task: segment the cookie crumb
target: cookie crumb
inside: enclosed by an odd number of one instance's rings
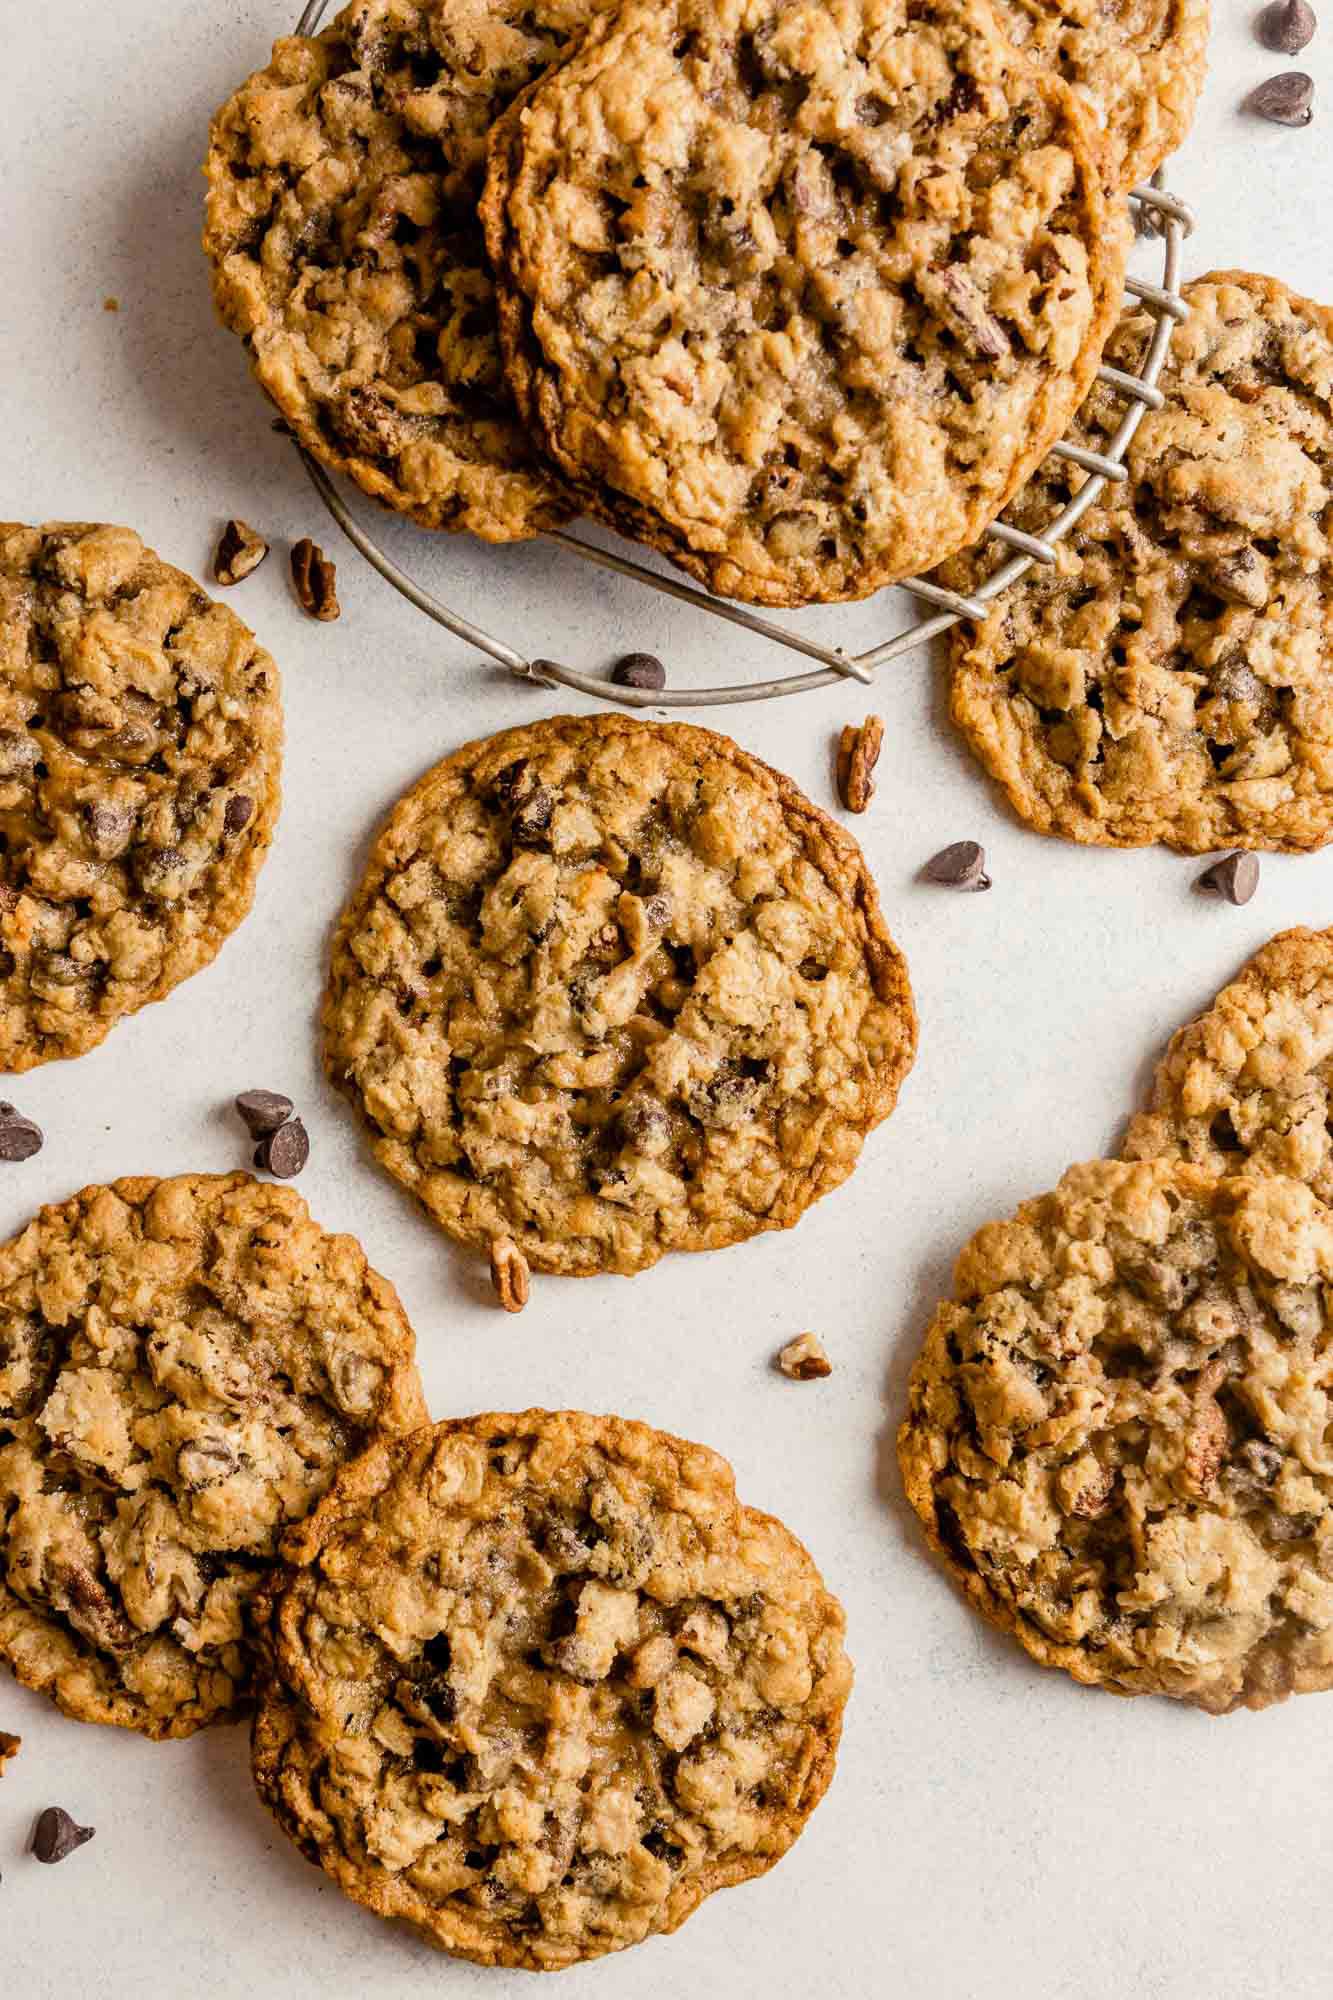
[[[832,1374],[832,1366],[820,1339],[813,1332],[806,1332],[797,1336],[781,1349],[775,1360],[779,1370],[790,1379],[804,1381],[824,1378]]]
[[[853,813],[862,813],[867,809],[876,789],[871,775],[881,754],[884,734],[883,717],[869,714],[861,726],[847,725],[842,729],[837,756],[837,788],[844,807]]]
[[[109,295],[103,298],[103,311],[109,313],[118,313],[120,309],[120,302],[117,297]]]
[[[511,1236],[502,1236],[494,1239],[490,1247],[490,1267],[492,1284],[500,1303],[507,1312],[516,1313],[522,1310],[528,1301],[530,1293],[530,1276],[528,1263]]]
[[[22,1741],[21,1737],[0,1730],[0,1775],[3,1775],[5,1765],[19,1753]]]

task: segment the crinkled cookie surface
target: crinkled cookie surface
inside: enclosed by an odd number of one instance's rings
[[[983,4],[887,0],[634,0],[535,85],[494,128],[483,216],[499,291],[506,368],[518,402],[587,508],[657,547],[720,593],[779,605],[860,597],[963,546],[994,517],[1062,428],[1089,384],[1118,302],[1127,232],[1102,195],[1100,150],[1090,116],[1065,85],[1030,72]]]
[[[766,1872],[790,1847],[829,1784],[852,1674],[843,1647],[844,1616],[803,1548],[777,1520],[738,1504],[730,1468],[714,1452],[621,1419],[532,1411],[449,1423],[373,1449],[341,1475],[325,1503],[285,1543],[290,1563],[268,1594],[268,1669],[254,1731],[255,1780],[285,1831],[346,1893],[382,1916],[404,1918],[439,1947],[481,1963],[553,1970],[677,1928],[709,1893]]]
[[[157,999],[208,963],[250,907],[259,868],[271,842],[280,800],[282,720],[278,669],[242,622],[123,527],[54,523],[39,528],[0,523],[0,1069],[14,1072],[95,1047],[120,1018]]]
[[[249,1707],[252,1652],[247,1603],[271,1565],[282,1529],[305,1516],[340,1466],[378,1434],[426,1422],[410,1329],[393,1289],[370,1269],[353,1238],[322,1233],[295,1192],[235,1175],[123,1180],[48,1207],[0,1251],[0,1655],[24,1684],[47,1693],[73,1718],[128,1726],[152,1738],[180,1737]]]
[[[1271,939],[1201,1015],[1177,1031],[1155,1073],[1148,1109],[1132,1120],[1124,1148],[1126,1158],[1181,1158],[1217,1174],[1256,1173],[1285,1175],[1308,1182],[1322,1201],[1333,1202],[1333,933],[1296,929]]]
[[[1300,850],[1323,845],[1333,831],[1333,689],[1327,664],[1333,637],[1333,574],[1328,531],[1333,465],[1333,314],[1262,276],[1223,272],[1185,287],[1192,317],[1176,331],[1161,381],[1166,407],[1146,413],[1127,455],[1129,479],[1107,488],[1061,545],[1059,561],[1001,597],[980,629],[960,625],[952,641],[952,718],[1020,817],[1042,832],[1100,845],[1137,845],[1157,840],[1189,853],[1231,846]],[[1052,461],[1026,490],[1009,518],[1032,528],[1082,484],[1083,475]],[[1099,387],[1070,435],[1096,449],[1118,423],[1124,406]],[[1106,357],[1120,368],[1136,368],[1151,322],[1138,311],[1121,322]],[[968,589],[995,566],[993,558],[968,556],[946,566],[943,580]]]
[[[938,1308],[912,1375],[899,1449],[906,1491],[930,1538],[977,1609],[1016,1636],[1035,1659],[1122,1694],[1163,1693],[1219,1714],[1333,1686],[1333,1469],[1327,1449],[1333,1369],[1329,1300],[1333,1268],[1333,1215],[1303,1183],[1286,1178],[1217,1180],[1194,1166],[1157,1161],[1075,1166],[1054,1193],[1024,1204],[1012,1220],[983,1227],[959,1257],[953,1299]]]
[[[1089,103],[1105,137],[1108,184],[1121,190],[1148,178],[1187,135],[1204,75],[1209,24],[1209,0],[1054,0],[1000,0],[999,15],[1010,37],[1038,67],[1054,70]]]
[[[602,715],[555,718],[468,745],[428,774],[392,813],[336,934],[324,1013],[326,1069],[371,1123],[377,1157],[457,1239],[479,1246],[512,1234],[533,1268],[572,1274],[643,1269],[668,1249],[713,1249],[791,1222],[852,1170],[866,1132],[890,1112],[915,1050],[915,1018],[905,964],[885,930],[874,886],[857,845],[786,780],[711,731]]]
[[[280,39],[268,67],[249,78],[214,118],[206,168],[209,188],[205,241],[218,313],[246,341],[257,377],[305,448],[385,503],[433,528],[465,529],[496,542],[528,537],[568,514],[569,497],[535,454],[503,388],[493,292],[476,215],[488,126],[512,96],[574,43],[596,10],[595,0],[353,0],[319,36]]]

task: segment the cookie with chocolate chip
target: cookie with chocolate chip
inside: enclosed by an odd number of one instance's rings
[[[778,1520],[739,1504],[730,1467],[711,1450],[618,1418],[532,1411],[451,1422],[375,1447],[341,1473],[326,1501],[286,1541],[288,1563],[265,1593],[265,1674],[252,1743],[256,1785],[284,1832],[353,1899],[384,1917],[406,1920],[433,1945],[480,1964],[553,1971],[676,1929],[710,1893],[765,1873],[793,1844],[830,1783],[852,1673],[843,1648],[844,1617],[805,1550]]]
[[[1333,1482],[1323,1441],[1333,1377],[1329,1298],[1333,1269],[1333,1214],[1303,1182],[1281,1177],[1221,1178],[1177,1161],[1074,1166],[1055,1190],[980,1230],[959,1256],[952,1298],[938,1307],[912,1374],[898,1450],[907,1494],[934,1547],[977,1610],[1015,1636],[1036,1660],[1119,1694],[1166,1694],[1218,1715],[1333,1686]]]
[[[717,1248],[790,1223],[852,1171],[866,1133],[889,1114],[915,1051],[915,1020],[906,968],[884,925],[875,889],[858,846],[786,779],[712,731],[608,715],[552,718],[468,745],[428,773],[393,811],[336,933],[323,1016],[327,1073],[368,1121],[377,1158],[455,1238],[487,1252],[495,1238],[511,1238],[533,1270],[578,1275],[642,1270],[667,1251]]]
[[[321,34],[279,39],[267,67],[248,78],[214,117],[205,169],[209,188],[204,242],[218,315],[244,341],[256,376],[305,450],[388,505],[432,528],[464,530],[501,543],[532,535],[567,516],[572,499],[532,447],[503,387],[493,292],[476,215],[488,126],[515,94],[578,39],[599,0],[353,0]]]
[[[1188,285],[1189,321],[1176,330],[1161,381],[1165,406],[1146,412],[1127,453],[1128,479],[1108,486],[1061,543],[1056,565],[1035,571],[994,602],[981,626],[960,625],[952,642],[951,719],[1021,818],[1040,831],[1091,844],[1130,846],[1160,841],[1181,851],[1319,848],[1333,835],[1333,694],[1326,666],[1333,625],[1333,561],[1328,528],[1333,491],[1333,313],[1264,276],[1222,272]],[[1083,473],[1052,459],[1017,501],[1010,517],[1021,528],[1041,529],[1084,483]],[[1100,386],[1081,411],[1072,440],[1103,450],[1125,406]],[[1151,335],[1153,320],[1139,309],[1125,316],[1106,354],[1119,369],[1137,370]],[[997,566],[994,554],[974,553],[946,566],[942,580],[970,590]]]
[[[238,1175],[119,1180],[46,1208],[0,1251],[0,1656],[23,1684],[48,1694],[74,1719],[122,1725],[154,1739],[184,1736],[247,1711],[254,1657],[248,1603],[272,1565],[283,1530],[305,1517],[343,1464],[377,1436],[426,1422],[411,1330],[393,1289],[369,1267],[354,1238],[323,1233],[294,1192]]]
[[[1126,1158],[1179,1158],[1218,1174],[1263,1173],[1289,1176],[1307,1182],[1324,1202],[1333,1202],[1333,932],[1296,929],[1279,934],[1261,949],[1198,1017],[1177,1031],[1155,1071],[1148,1108],[1132,1119],[1124,1149]]]
[[[493,129],[483,216],[498,288],[507,373],[520,408],[587,509],[662,551],[718,593],[777,606],[861,598],[975,540],[1058,436],[1090,384],[1119,301],[1128,228],[1103,189],[1103,157],[1090,114],[1071,90],[1018,55],[985,0],[827,6],[820,0],[639,0],[595,24],[575,54],[545,74]]]
[[[279,806],[282,723],[278,669],[242,622],[123,527],[57,523],[38,528],[0,523],[0,1070],[14,1072],[95,1047],[119,1019],[162,997],[209,962],[251,906],[258,871],[271,842]]]

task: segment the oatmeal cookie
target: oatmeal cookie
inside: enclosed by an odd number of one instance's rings
[[[856,843],[782,777],[713,732],[604,714],[550,719],[468,745],[427,774],[393,811],[336,934],[324,1011],[326,1070],[370,1122],[377,1157],[454,1237],[480,1248],[510,1237],[532,1269],[574,1275],[642,1270],[669,1249],[708,1250],[789,1224],[852,1171],[866,1133],[890,1112],[915,1050],[915,1018],[905,964],[885,930],[875,889]]]
[[[1209,0],[1116,0],[1109,7],[1098,0],[997,0],[1000,17],[1011,38],[1037,66],[1060,74],[1087,101],[1104,135],[1107,181],[1120,191],[1148,178],[1182,142],[1190,127],[1205,71],[1209,25]]]
[[[830,1782],[852,1671],[843,1648],[844,1617],[805,1550],[776,1519],[738,1504],[730,1466],[710,1450],[618,1418],[532,1411],[452,1422],[373,1448],[341,1474],[326,1501],[283,1545],[289,1564],[266,1592],[266,1668],[253,1738],[255,1782],[286,1833],[355,1900],[382,1916],[405,1919],[437,1947],[482,1964],[555,1970],[676,1929],[709,1894],[766,1872],[792,1845]]]
[[[1198,1018],[1178,1030],[1157,1068],[1148,1109],[1132,1120],[1123,1152],[1131,1160],[1164,1157],[1187,1160],[1219,1175],[1243,1172],[1289,1176],[1309,1183],[1322,1201],[1333,1204],[1333,932],[1295,928],[1272,939]]]
[[[426,1422],[410,1329],[394,1290],[368,1266],[354,1238],[322,1233],[295,1192],[239,1174],[125,1179],[47,1207],[0,1251],[0,1654],[23,1684],[47,1693],[74,1719],[124,1725],[154,1739],[184,1736],[249,1707],[252,1652],[247,1603],[271,1566],[280,1534],[323,1496],[337,1468],[378,1435]]]
[[[492,287],[476,215],[489,124],[515,93],[576,41],[600,0],[356,0],[322,34],[278,40],[269,66],[248,79],[213,120],[207,162],[208,199],[204,241],[218,314],[246,343],[256,375],[304,448],[381,501],[432,528],[466,530],[495,542],[527,537],[567,516],[571,499],[534,451],[503,387]]]
[[[982,626],[957,628],[952,643],[951,717],[1020,817],[1039,831],[1090,844],[1131,846],[1159,841],[1187,853],[1234,847],[1297,850],[1322,846],[1333,832],[1333,688],[1326,665],[1333,638],[1333,568],[1328,529],[1333,471],[1333,312],[1296,297],[1267,277],[1223,272],[1185,287],[1192,317],[1176,331],[1164,374],[1165,408],[1146,412],[1127,455],[1128,480],[1108,487],[1061,544],[1057,566],[1035,571],[995,602]],[[1051,460],[1007,517],[1035,529],[1083,485],[1084,474]],[[1100,449],[1123,415],[1123,403],[1099,386],[1081,413],[1072,437]],[[1121,369],[1136,370],[1151,330],[1151,317],[1138,310],[1124,318],[1106,354]],[[998,562],[991,552],[946,565],[943,581],[972,589]]]
[[[1024,1204],[1012,1220],[986,1225],[960,1255],[952,1300],[938,1307],[913,1373],[898,1447],[906,1491],[930,1538],[977,1609],[1016,1636],[1035,1659],[1120,1694],[1166,1694],[1219,1714],[1333,1686],[1333,1475],[1325,1444],[1333,1386],[1328,1284],[1333,1278],[1333,1215],[1305,1184],[1285,1177],[1216,1179],[1197,1167],[1165,1160],[1072,1167],[1055,1192]]]
[[[123,527],[78,524],[0,525],[0,1069],[13,1072],[94,1048],[119,1019],[162,997],[209,962],[250,907],[260,865],[271,843],[280,800],[282,718],[277,667],[242,623]]]
[[[777,606],[862,597],[975,539],[1058,435],[1091,381],[1119,296],[1128,226],[1102,193],[1100,146],[1089,114],[1063,83],[1037,75],[1012,49],[984,0],[844,0],[633,0],[517,102],[494,129],[483,217],[497,278],[506,367],[520,407],[589,510],[656,546],[719,593]]]

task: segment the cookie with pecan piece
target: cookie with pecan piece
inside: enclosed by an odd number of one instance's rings
[[[236,1175],[120,1180],[43,1209],[21,1234],[0,1248],[0,1655],[23,1684],[48,1694],[74,1719],[126,1726],[154,1739],[182,1736],[247,1711],[253,1659],[248,1602],[271,1566],[282,1530],[301,1519],[327,1488],[336,1470],[382,1431],[401,1431],[426,1421],[410,1329],[394,1290],[368,1266],[354,1238],[323,1233],[295,1192]]]
[[[256,1785],[285,1832],[357,1903],[410,1924],[435,1946],[480,1964],[554,1970],[675,1930],[710,1893],[765,1873],[793,1844],[830,1783],[852,1671],[843,1648],[844,1617],[805,1550],[779,1521],[738,1503],[730,1467],[712,1451],[616,1417],[534,1411],[453,1421],[373,1448],[340,1475],[327,1499],[285,1543],[289,1564],[265,1591],[267,1669],[252,1741]]]
[[[1304,1183],[1284,1177],[1217,1179],[1196,1167],[1164,1161],[1092,1163],[1070,1169],[1056,1190],[977,1232],[957,1263],[953,1298],[939,1305],[912,1373],[899,1451],[906,1492],[930,1539],[977,1610],[1017,1637],[1034,1659],[1119,1694],[1166,1694],[1218,1715],[1333,1686],[1333,1483],[1324,1442],[1333,1401],[1330,1283],[1333,1279],[1333,1215]]]
[[[13,1072],[96,1047],[118,1020],[166,994],[209,962],[248,911],[279,809],[282,723],[278,669],[241,621],[122,527],[53,523],[40,528],[0,523],[0,1070]]]
[[[553,718],[466,746],[427,774],[393,811],[336,934],[323,1014],[327,1073],[368,1120],[377,1157],[453,1236],[482,1250],[509,1237],[532,1269],[575,1275],[640,1271],[667,1251],[717,1248],[792,1222],[851,1172],[867,1132],[890,1113],[915,1049],[915,1018],[905,964],[888,935],[862,854],[850,837],[785,779],[723,737],[697,728],[603,715]]]

